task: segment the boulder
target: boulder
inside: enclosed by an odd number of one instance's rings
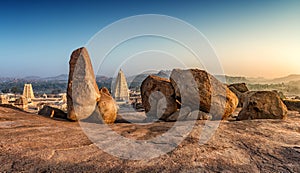
[[[53,118],[68,119],[67,115],[68,114],[63,111],[59,109],[49,106],[43,106],[43,107],[38,113],[38,115],[40,115],[48,117]]]
[[[175,92],[173,87],[171,83],[168,79],[161,78],[156,76],[150,75],[142,82],[141,89],[142,104],[144,108],[148,118],[159,119],[165,119],[177,110],[177,103],[175,97]]]
[[[211,115],[213,120],[225,119],[234,112],[238,104],[238,98],[234,93],[229,90],[227,86],[216,79],[216,78],[205,71],[197,69],[190,69],[186,70],[174,69],[171,74],[170,80],[175,90],[175,94],[176,98],[180,101],[183,107],[190,107],[192,111],[198,110]]]
[[[232,84],[227,87],[237,96],[239,101],[238,106],[238,107],[242,107],[243,105],[244,100],[243,97],[243,93],[248,92],[246,91],[250,91],[249,90],[246,85],[245,83],[235,83],[237,84]]]
[[[284,119],[287,115],[287,108],[282,101],[277,93],[270,91],[249,91],[244,94],[245,101],[242,109],[238,115],[237,120],[259,119]]]
[[[97,103],[101,117],[100,119],[102,119],[104,123],[109,124],[110,124],[114,123],[117,117],[118,106],[117,105],[115,101],[112,97],[107,88],[104,87],[99,90],[100,94],[100,96],[98,100],[97,99]]]
[[[72,52],[71,58],[69,62],[70,67],[69,70],[69,75],[67,92],[68,118],[75,121],[89,117],[93,113],[97,107],[97,102],[96,101],[99,96],[99,90],[97,86],[93,69],[90,58],[86,49],[83,47],[76,50]]]
[[[234,83],[236,84],[231,84],[227,87],[231,88],[230,87],[234,88],[241,93],[244,93],[249,91],[249,90],[245,83]]]

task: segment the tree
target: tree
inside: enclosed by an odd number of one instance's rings
[[[9,93],[9,88],[5,88],[0,91],[3,93]]]
[[[23,91],[21,89],[15,86],[11,88],[11,92],[15,94],[19,94]]]

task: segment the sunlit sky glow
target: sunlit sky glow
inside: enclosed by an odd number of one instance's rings
[[[104,27],[120,19],[134,15],[147,14],[160,14],[172,16],[188,22],[202,32],[211,43],[215,50],[226,74],[235,76],[268,77],[279,77],[291,74],[300,74],[300,1],[294,0],[278,1],[274,0],[240,1],[213,1],[204,2],[200,1],[139,1],[123,2],[71,1],[67,2],[53,1],[19,1],[2,2],[0,8],[0,77],[21,77],[34,75],[39,76],[52,76],[68,73],[68,63],[70,54],[73,50],[86,44],[92,36]],[[165,54],[166,63],[169,55]]]

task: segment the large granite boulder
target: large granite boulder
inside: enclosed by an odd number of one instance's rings
[[[237,96],[239,101],[238,106],[238,107],[242,107],[243,105],[244,100],[243,93],[248,92],[249,90],[246,85],[245,83],[234,83],[236,84],[232,84],[227,87]]]
[[[160,119],[164,120],[165,119],[177,110],[177,105],[175,97],[175,92],[173,87],[170,81],[167,79],[151,75],[150,74],[142,83],[141,88],[142,104],[144,108],[147,115],[147,117],[155,119]]]
[[[69,75],[67,93],[68,117],[70,119],[75,121],[89,117],[95,110],[97,106],[97,102],[96,101],[99,96],[99,90],[97,86],[93,69],[87,49],[83,47],[76,50],[72,52],[71,58],[69,62],[70,67],[69,70]]]
[[[287,108],[284,104],[280,98],[277,93],[270,91],[250,91],[244,94],[245,100],[244,104],[242,109],[238,115],[237,120],[259,119],[284,119],[287,115]]]
[[[65,119],[67,120],[68,119],[67,115],[68,114],[61,110],[60,109],[45,105],[40,111],[39,109],[38,115],[40,115],[52,118],[56,118]]]
[[[229,90],[227,86],[219,81],[214,77],[205,71],[197,69],[187,69],[189,70],[174,69],[171,74],[170,80],[175,90],[176,99],[180,101],[183,107],[190,107],[192,111],[199,110],[205,113],[209,113],[212,117],[212,119],[216,120],[225,119],[234,112],[237,106],[238,102],[238,98],[234,93]]]

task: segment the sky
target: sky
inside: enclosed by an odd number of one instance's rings
[[[300,1],[294,0],[280,0],[224,1],[219,0],[201,1],[146,1],[142,0],[136,1],[112,1],[108,2],[94,1],[32,1],[10,1],[1,3],[0,10],[0,77],[14,77],[37,76],[45,77],[68,73],[68,62],[72,51],[87,44],[94,35],[105,27],[117,21],[130,16],[146,14],[157,14],[175,17],[190,24],[196,28],[207,38],[218,57],[225,74],[234,76],[265,77],[269,78],[280,77],[291,74],[300,74]],[[167,64],[171,61],[165,51],[160,59],[160,64]],[[149,58],[158,52],[147,52],[143,58]],[[129,65],[125,72],[134,73],[134,66]],[[139,56],[133,56],[131,62],[138,62]],[[136,64],[140,70],[143,66],[141,60],[141,65]],[[182,60],[187,57],[178,57]]]

